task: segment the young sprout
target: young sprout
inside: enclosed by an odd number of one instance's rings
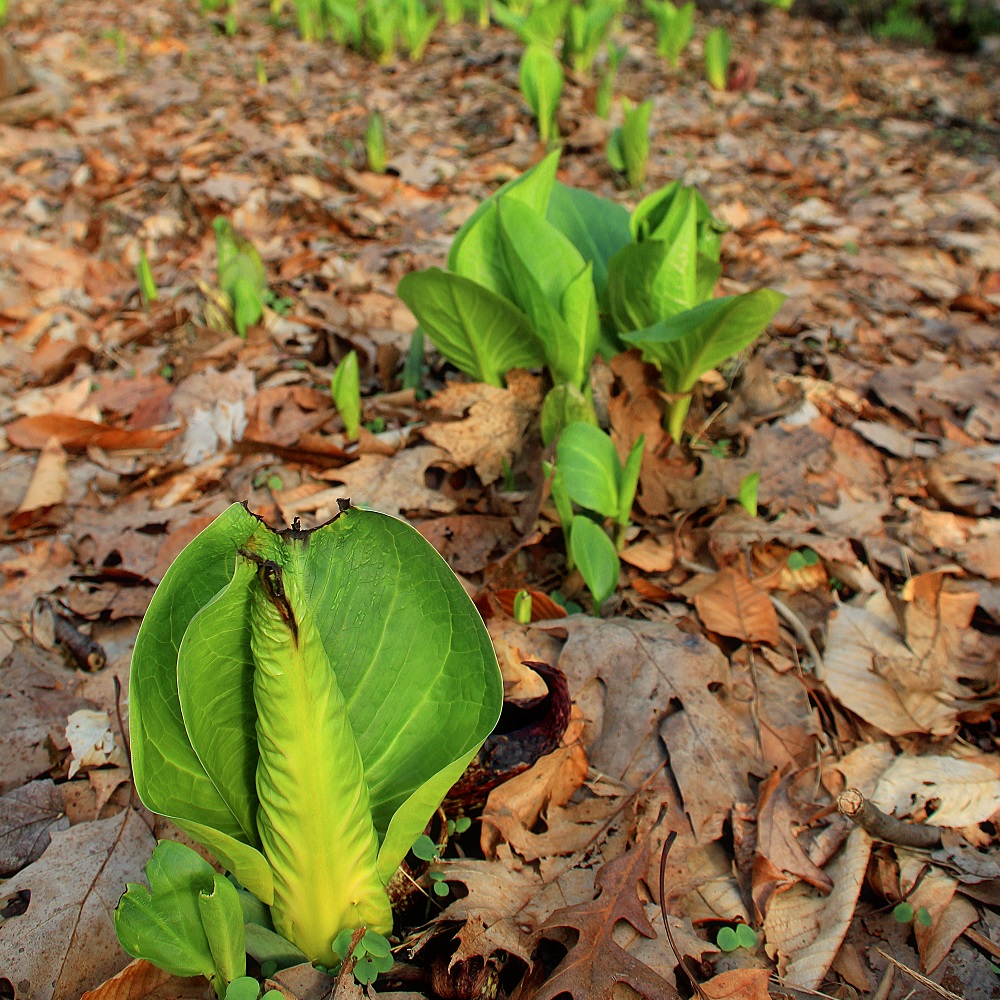
[[[383,118],[380,112],[376,110],[371,113],[365,135],[365,145],[368,167],[373,173],[384,174],[386,169],[386,144]]]
[[[641,188],[645,183],[650,144],[649,123],[654,103],[650,99],[636,106],[627,98],[622,98],[623,122],[622,126],[615,128],[608,141],[606,153],[609,163],[615,170],[625,174],[630,186],[634,188]]]
[[[753,948],[757,945],[758,937],[755,931],[746,924],[738,923],[735,928],[724,926],[718,931],[716,944],[723,952],[732,952],[740,948],[749,949]]]
[[[645,9],[653,16],[657,26],[657,53],[666,58],[672,68],[677,68],[680,56],[692,38],[695,7],[694,2],[689,2],[678,8],[669,0],[644,0]]]
[[[627,46],[618,46],[609,42],[606,49],[607,53],[607,62],[595,96],[595,111],[599,118],[607,119],[610,114],[614,84],[619,66],[627,51]]]
[[[620,562],[614,545],[603,529],[585,515],[578,515],[573,519],[570,542],[573,559],[592,595],[594,604],[593,613],[598,616],[603,605],[616,589],[620,575]]]
[[[761,475],[758,470],[747,475],[742,481],[739,488],[738,501],[751,517],[756,517],[758,510],[758,493]]]
[[[706,76],[709,83],[716,91],[726,91],[731,54],[731,41],[728,33],[724,27],[718,27],[711,30],[705,38],[704,49]]]
[[[348,440],[355,441],[359,438],[361,408],[360,397],[358,359],[356,351],[351,350],[339,364],[331,379],[331,396],[344,424]]]
[[[532,599],[531,594],[527,591],[522,589],[515,595],[513,607],[515,621],[521,624],[530,624],[532,617]]]
[[[136,265],[136,272],[142,301],[147,310],[151,303],[158,299],[158,290],[152,274],[148,259],[144,248],[140,248],[138,261]]]
[[[558,59],[550,49],[540,43],[532,43],[525,49],[520,66],[520,83],[522,92],[536,119],[540,140],[545,143],[558,135],[556,116],[564,82],[564,74]]]

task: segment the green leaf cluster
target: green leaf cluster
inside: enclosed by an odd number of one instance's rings
[[[631,188],[642,188],[645,183],[650,144],[649,124],[654,102],[648,100],[636,105],[627,98],[622,98],[623,124],[614,129],[608,141],[606,153],[610,165],[618,172],[624,173]]]
[[[385,887],[411,845],[499,718],[503,687],[493,650],[479,614],[450,569],[420,534],[399,519],[350,507],[320,529],[275,532],[236,503],[184,548],[161,581],[137,636],[130,676],[130,730],[135,787],[147,808],[170,818],[231,871],[264,918],[249,924],[262,951],[293,947],[313,961],[336,962],[331,942],[342,930],[363,927],[387,933],[393,922]],[[152,919],[145,938],[132,929],[122,943],[157,963]],[[129,901],[121,927],[134,928],[153,911],[135,906]],[[152,899],[164,898],[173,883],[151,877]]]
[[[678,7],[669,0],[643,0],[643,6],[653,16],[657,29],[657,53],[666,58],[673,69],[677,67],[681,55],[689,43],[693,34],[695,7],[693,0]]]
[[[213,221],[217,244],[217,273],[219,286],[231,305],[234,325],[240,337],[246,338],[248,327],[257,323],[263,316],[264,299],[267,288],[266,273],[260,255],[250,241],[236,232],[228,220],[220,216]]]
[[[617,549],[623,544],[639,479],[645,439],[640,435],[623,466],[612,440],[604,431],[590,423],[576,422],[566,427],[557,439],[555,464],[546,466],[546,473],[550,478],[551,493],[559,515],[566,544],[568,566],[578,568],[592,595],[596,614],[617,586],[621,569]],[[616,528],[616,542],[612,542],[602,527],[605,519],[612,519]]]

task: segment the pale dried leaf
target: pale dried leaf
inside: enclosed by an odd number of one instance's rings
[[[776,646],[780,641],[780,635],[777,614],[767,594],[745,577],[728,568],[720,571],[708,585],[696,595],[694,602],[700,617],[706,628],[721,635],[738,639],[744,642],[765,642]]]
[[[50,437],[41,450],[27,491],[18,509],[18,513],[26,513],[61,504],[65,501],[69,483],[67,464],[68,457],[57,437]]]
[[[203,976],[184,978],[174,976],[143,959],[135,959],[116,975],[97,988],[84,994],[79,1000],[212,1000],[215,996],[214,990]]]

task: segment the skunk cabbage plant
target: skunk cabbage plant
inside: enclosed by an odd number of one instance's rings
[[[234,877],[269,908],[274,929],[312,960],[332,965],[339,960],[331,945],[341,930],[363,927],[387,934],[394,919],[385,887],[426,823],[497,722],[503,689],[495,655],[478,612],[448,566],[418,532],[398,519],[346,505],[335,519],[316,529],[275,531],[238,504],[229,508],[184,549],[162,579],[139,631],[131,667],[130,726],[135,784],[143,803],[207,847]]]

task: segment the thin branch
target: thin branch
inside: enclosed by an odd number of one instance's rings
[[[675,959],[700,999],[701,1000],[709,1000],[708,996],[687,966],[685,959],[678,950],[674,941],[666,907],[665,875],[667,856],[677,835],[675,831],[671,831],[664,843],[661,855],[659,870],[659,879],[660,907],[669,946],[674,955]]]
[[[942,831],[940,827],[916,823],[908,823],[898,818],[885,814],[857,789],[849,788],[839,795],[837,802],[837,806],[840,813],[851,819],[877,840],[897,845],[923,849],[940,847]]]

